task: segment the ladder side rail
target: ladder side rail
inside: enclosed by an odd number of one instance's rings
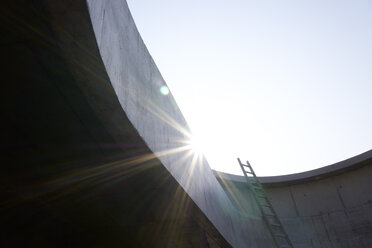
[[[290,240],[287,233],[284,228],[282,223],[279,218],[275,210],[267,196],[266,192],[259,180],[257,178],[257,181],[261,187],[259,188],[261,188],[263,192],[263,197],[264,195],[267,204],[269,205],[270,211],[272,211],[273,216],[279,225],[280,232],[281,231],[284,235],[286,237],[284,237],[288,244],[293,247],[293,245]],[[262,214],[266,217],[266,212],[265,214],[263,207],[262,209],[261,204],[259,201],[258,204],[262,210]],[[267,223],[271,226],[270,219],[266,218],[267,219]],[[275,237],[277,235],[275,234],[273,230],[272,233]],[[270,232],[272,229],[270,226]],[[256,194],[255,191],[254,194]]]
[[[281,245],[276,236],[273,229],[271,228],[271,224],[268,216],[266,215],[262,206],[259,199],[258,199],[257,195],[252,188],[251,186],[252,193],[256,202],[256,204],[258,207],[261,213],[265,223],[267,226],[272,237],[274,242],[278,248],[280,248]],[[267,198],[264,198],[266,202],[269,202]],[[273,216],[276,220],[277,219],[274,213]]]
[[[251,188],[249,183],[249,179],[244,168],[242,163],[241,162],[239,158],[238,157],[238,161],[244,176],[249,185],[250,189]]]
[[[270,220],[268,216],[265,212],[259,199],[254,189],[251,188],[253,187],[250,187],[252,191],[253,195],[257,205],[259,208],[265,222],[273,239],[276,246],[280,248],[282,246],[277,238],[276,234],[272,228],[271,229],[271,224]],[[274,211],[272,215],[276,221],[277,221],[281,224],[278,219],[275,213]],[[270,205],[271,205],[270,202],[266,196],[264,196],[265,202]]]
[[[238,158],[239,165],[240,165],[244,174],[247,173],[254,175],[254,172],[251,166],[248,164],[247,165],[242,163],[240,159]],[[249,171],[248,171],[243,167],[249,168]]]
[[[274,208],[269,200],[267,201],[271,207],[271,211],[273,212],[273,216],[274,215],[276,220],[280,226],[279,228],[285,235],[285,239],[287,240],[288,244],[292,246],[293,248],[293,244],[292,244],[286,231],[284,228],[282,223]]]
[[[280,248],[280,244],[276,237],[275,236],[271,227],[270,228],[270,223],[268,218],[265,214],[257,196],[251,184],[249,177],[247,176],[242,163],[241,162],[239,158],[238,159],[239,163],[244,175],[247,182],[250,190],[251,190],[257,205],[263,217],[264,221],[267,226],[275,244],[278,248]]]
[[[246,161],[247,165],[250,169],[251,170],[253,175],[255,178],[256,180],[257,178],[257,177],[251,165],[250,165],[249,161]]]
[[[249,187],[252,192],[257,205],[270,232],[277,247],[284,247],[282,246],[277,238],[277,235],[271,227],[271,223],[269,218],[265,212],[259,200],[255,189],[251,182],[250,177],[247,176],[247,173],[244,168],[244,164],[242,163],[241,162],[239,158],[238,157],[238,161]],[[262,185],[259,181],[249,162],[247,160],[247,166],[250,170],[253,178],[258,183],[256,183],[262,191],[263,193],[263,198],[261,199],[265,199],[265,201],[269,206],[270,210],[272,211],[272,215],[279,225],[279,227],[280,231],[285,235],[283,236],[286,241],[290,247],[294,247],[290,240],[287,233],[283,227],[283,226],[271,203],[268,198],[264,189]]]
[[[293,245],[290,240],[288,235],[284,228],[282,223],[270,201],[267,196],[266,192],[262,185],[257,178],[257,181],[261,187],[260,188],[263,192],[263,194],[266,199],[266,201],[270,207],[269,207],[275,217],[276,220],[280,226],[279,229],[285,234],[285,238],[288,243],[293,247]],[[263,214],[265,215],[264,211]],[[271,229],[270,227],[269,229]],[[248,164],[248,161],[247,162]]]

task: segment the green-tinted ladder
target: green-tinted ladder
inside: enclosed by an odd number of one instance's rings
[[[248,161],[244,165],[238,157],[238,161],[243,173],[246,180],[254,196],[256,202],[263,216],[265,222],[272,236],[275,243],[278,248],[294,248],[289,238],[278,217],[274,210],[274,209],[265,193],[262,185],[259,181],[253,169]]]

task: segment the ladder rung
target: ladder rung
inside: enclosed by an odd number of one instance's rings
[[[276,217],[276,215],[274,214],[263,214],[266,216],[272,217]]]
[[[264,195],[260,194],[256,194],[257,196],[258,197],[262,199],[265,199],[268,203],[268,198]]]
[[[270,225],[278,227],[283,227],[281,225],[277,224],[270,223]]]
[[[281,223],[279,222],[275,223],[269,223],[273,225],[282,227]]]
[[[254,189],[257,193],[261,193],[264,194],[266,193],[262,190],[254,188]]]
[[[258,203],[261,205],[268,202],[268,199],[267,198],[259,197],[257,198],[262,200],[261,201],[261,202]]]
[[[272,214],[270,213],[274,214],[274,213],[270,208],[270,212],[265,212],[263,213],[267,215],[268,214]]]
[[[255,194],[259,197],[262,198],[266,199],[268,198],[264,195]]]
[[[270,225],[278,227],[281,227],[281,225],[276,223],[270,223]]]
[[[259,198],[257,199],[262,199],[261,202],[259,202],[261,206],[263,206],[261,205],[267,203],[270,201],[266,198]]]
[[[272,206],[268,205],[263,205],[261,206],[266,207],[272,209]]]
[[[284,234],[275,234],[274,232],[274,236],[284,238],[288,237]]]
[[[279,248],[293,248],[288,236],[287,235],[285,230],[281,224],[279,218],[276,214],[272,205],[265,192],[264,188],[259,180],[255,174],[253,169],[249,163],[245,164],[241,163],[240,159],[238,158],[239,163],[250,189],[254,195],[255,200],[270,231],[272,237],[277,244]],[[286,244],[279,244],[284,242],[280,239],[284,239]]]

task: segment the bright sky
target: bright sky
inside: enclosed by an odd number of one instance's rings
[[[190,0],[186,1],[164,0],[127,0],[137,26],[146,45],[201,146],[210,165],[214,169],[236,174],[241,174],[236,158],[250,161],[259,176],[290,174],[313,169],[331,164],[372,149],[372,1],[314,0],[310,1],[246,0]]]

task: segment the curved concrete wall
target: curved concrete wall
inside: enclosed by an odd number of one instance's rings
[[[118,246],[195,247],[207,244],[209,235],[202,235],[205,240],[193,242],[188,239],[206,230],[221,236],[233,247],[275,247],[271,237],[244,184],[233,180],[217,180],[205,159],[193,155],[184,143],[188,138],[188,127],[171,94],[163,96],[158,89],[165,83],[140,36],[124,0],[80,0],[68,1],[46,0],[3,0],[1,4],[1,34],[3,79],[8,83],[3,87],[0,107],[5,116],[2,129],[3,143],[0,180],[1,218],[6,229],[0,242],[6,246],[91,246]],[[356,215],[369,211],[369,206],[363,199],[370,199],[369,167],[365,166],[344,175],[355,175],[348,178],[338,174],[332,177],[348,186],[337,191],[327,179],[308,182],[311,188],[284,184],[268,189],[296,247],[336,246],[341,234],[330,228],[318,227],[325,217],[321,214],[311,219],[319,209],[325,213],[339,213],[344,205],[345,216],[336,220],[349,220],[361,226],[344,232],[357,232],[348,245],[358,244],[369,245],[368,228]],[[335,197],[341,192],[343,203],[326,202],[314,212],[300,194],[306,191],[306,199],[320,199],[324,188],[330,189],[324,198]],[[350,188],[364,192],[358,205],[354,205]],[[202,228],[187,218],[188,212],[205,224]],[[222,239],[217,236],[216,246],[224,246],[227,242],[217,242]],[[364,180],[361,191],[356,179]],[[326,222],[337,226],[333,219]],[[314,227],[319,232],[307,232]],[[353,174],[361,170],[365,172]]]
[[[263,177],[259,178],[266,190],[268,196],[287,231],[295,247],[311,247],[315,248],[322,247],[343,247],[347,248],[358,247],[372,247],[372,150],[360,155],[338,163],[315,170],[291,175],[272,177]],[[239,200],[235,203],[244,211],[259,213],[257,208],[253,203],[253,197],[242,176],[231,175],[219,172],[215,172],[220,181],[225,185],[225,190],[230,193],[231,199],[249,198],[248,202]]]
[[[189,151],[182,148],[188,139],[187,135],[189,131],[186,123],[171,94],[167,96],[162,95],[159,90],[160,85],[166,85],[163,79],[140,37],[125,1],[119,0],[102,1],[98,0],[87,0],[88,7],[101,56],[106,68],[111,83],[126,114],[148,146],[159,158],[163,164],[231,245],[235,247],[273,247],[273,243],[260,217],[252,215],[244,215],[234,207],[214,176],[205,158],[196,158]]]
[[[247,215],[237,210],[231,202],[204,159],[195,157],[183,145],[187,137],[188,127],[171,94],[166,96],[160,94],[159,87],[165,83],[139,35],[125,1],[121,0],[98,1],[16,0],[3,0],[0,9],[0,38],[2,53],[1,66],[4,83],[0,107],[5,117],[1,131],[3,139],[0,160],[2,168],[0,179],[1,218],[6,230],[2,234],[1,245],[5,247],[43,246],[48,247],[116,246],[139,247],[197,247],[210,242],[205,240],[214,235],[218,246],[226,245],[221,235],[234,247],[273,247],[273,243],[260,217],[255,215]],[[204,225],[196,224],[188,217],[189,213]],[[199,235],[205,237],[199,243],[192,240]],[[203,235],[207,231],[213,234]]]
[[[1,91],[0,106],[2,117],[0,160],[0,218],[2,222],[0,247],[195,247],[213,244],[222,247],[229,245],[164,166],[142,138],[127,116],[138,111],[146,112],[148,116],[147,132],[153,133],[153,138],[157,138],[156,131],[164,136],[167,132],[152,127],[151,122],[154,116],[148,109],[133,107],[128,115],[124,112],[108,76],[99,51],[86,1],[82,0],[65,1],[49,0],[5,0],[0,2],[0,39],[2,79],[4,83]],[[130,53],[122,56],[134,65],[137,56],[141,57],[140,51],[129,49]],[[138,64],[129,68],[125,75],[131,76],[142,72]],[[119,16],[117,22],[132,25],[124,16]],[[129,84],[125,86],[128,91],[140,90]],[[138,37],[131,36],[138,39],[127,47],[142,43]],[[155,102],[164,98],[153,99],[149,96],[146,100]],[[175,114],[180,118],[180,112],[174,107]],[[128,82],[139,83],[125,78]],[[127,99],[130,105],[133,99]]]

